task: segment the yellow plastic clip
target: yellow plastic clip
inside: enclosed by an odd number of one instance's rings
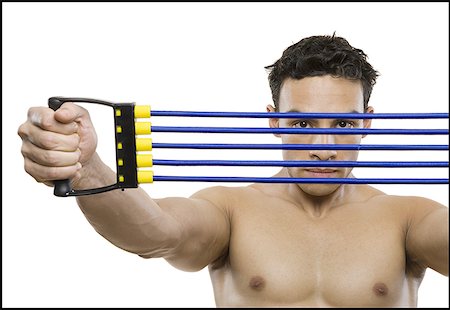
[[[153,171],[149,170],[138,170],[137,173],[137,177],[138,183],[153,183]]]
[[[136,105],[134,108],[134,117],[137,118],[150,118],[151,114],[151,109],[150,105]]]
[[[142,135],[151,134],[151,122],[135,122],[135,134],[138,135]]]
[[[150,154],[137,154],[136,157],[137,167],[151,167],[153,166],[152,155]]]
[[[151,151],[152,149],[152,139],[150,138],[136,138],[136,151]]]

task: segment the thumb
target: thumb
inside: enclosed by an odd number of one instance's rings
[[[66,102],[58,109],[56,110],[54,115],[55,119],[56,120],[62,123],[70,123],[76,121],[81,118],[88,116],[88,111],[82,107],[78,106],[71,102]]]

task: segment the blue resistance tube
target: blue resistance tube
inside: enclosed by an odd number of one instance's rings
[[[275,112],[271,113],[267,112],[224,112],[202,111],[170,111],[156,110],[151,112],[151,116],[162,116],[185,117],[217,117],[240,118],[317,118],[332,118],[355,119],[442,119],[449,118],[449,113],[312,113],[290,112]]]
[[[440,161],[436,162],[429,161],[423,162],[390,162],[382,161],[378,162],[374,161],[301,161],[262,161],[240,160],[167,160],[153,159],[153,165],[172,166],[260,166],[283,167],[388,167],[392,168],[413,167],[415,168],[420,167],[449,167],[449,162]]]
[[[359,179],[351,178],[282,178],[248,177],[219,177],[197,176],[158,176],[153,176],[153,181],[171,181],[194,182],[233,182],[256,183],[308,183],[315,184],[313,183],[326,184],[448,184],[450,179],[428,179],[406,178],[402,179],[382,178],[363,178]]]
[[[449,135],[449,129],[365,129],[357,128],[349,129],[345,128],[339,129],[311,128],[266,128],[244,127],[188,127],[166,126],[151,126],[151,132],[172,132],[195,133],[263,133],[286,134],[346,134],[350,135],[367,134],[386,134],[409,135]]]
[[[449,150],[449,145],[395,145],[377,144],[373,145],[355,144],[230,144],[186,143],[152,143],[153,148],[198,149],[247,149],[270,150],[278,149],[289,150],[359,150],[357,151],[366,150],[433,150],[438,151]]]

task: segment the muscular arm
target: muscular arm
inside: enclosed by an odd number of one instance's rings
[[[180,198],[176,197],[157,200],[152,200],[142,188],[121,190],[95,195],[77,197],[77,201],[85,216],[97,232],[118,247],[146,258],[155,257],[162,257],[177,268],[188,271],[195,271],[201,269],[221,256],[226,250],[228,244],[229,230],[229,222],[226,212],[204,197],[210,196],[214,199],[220,200],[223,195],[214,188],[204,190],[190,198]],[[98,187],[115,182],[115,173],[105,166],[95,154],[88,167],[82,168],[88,171],[97,171],[80,179],[76,186],[81,188]]]
[[[221,209],[227,196],[223,191],[212,188],[205,190],[191,198],[168,198],[157,201],[151,199],[142,188],[122,190],[115,190],[100,194],[77,197],[77,202],[88,220],[97,232],[118,247],[144,257],[163,257],[179,268],[186,270],[199,270],[215,260],[227,249],[229,234],[229,224],[227,212]],[[38,181],[51,186],[54,180],[71,179],[74,189],[96,188],[116,183],[116,173],[102,162],[96,152],[97,138],[95,130],[87,110],[72,103],[65,103],[57,111],[44,107],[29,108],[27,121],[20,126],[18,132],[23,141],[22,148],[25,170]]]
[[[176,197],[157,200],[152,200],[142,188],[122,190],[117,190],[95,195],[77,197],[77,201],[83,213],[97,232],[116,246],[145,258],[156,257],[162,257],[177,268],[188,271],[195,271],[201,269],[221,256],[228,246],[229,226],[227,214],[212,202],[202,197],[211,197],[219,199],[223,196],[215,189],[208,189],[190,198],[180,198]],[[76,186],[81,188],[98,187],[115,182],[115,173],[104,165],[95,154],[88,167],[83,167],[88,175],[90,170],[95,172],[80,179]]]
[[[434,201],[423,198],[415,198],[410,201],[411,216],[406,240],[406,248],[408,256],[411,260],[416,262],[423,267],[429,267],[442,274],[448,276],[449,264],[449,217],[448,208]]]

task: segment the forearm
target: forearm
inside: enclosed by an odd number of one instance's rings
[[[176,246],[180,236],[178,224],[171,216],[163,211],[149,196],[142,188],[135,189],[115,190],[94,195],[78,196],[77,201],[80,208],[90,223],[98,233],[115,245],[125,250],[138,254],[147,254],[151,256],[162,256]],[[96,153],[91,160],[81,170],[82,177],[73,185],[77,188],[94,188],[116,183],[116,174],[97,157]]]

